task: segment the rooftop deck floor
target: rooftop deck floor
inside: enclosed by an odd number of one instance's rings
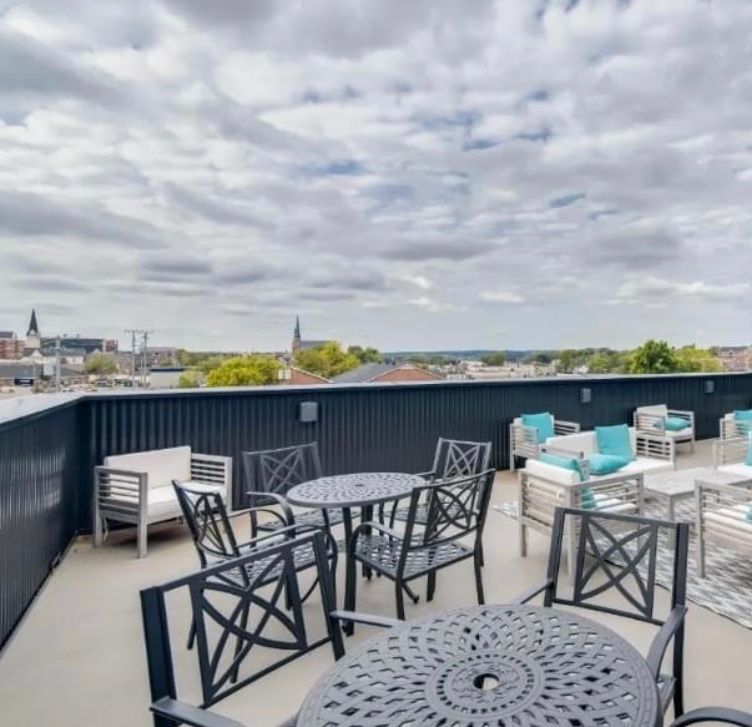
[[[136,560],[133,540],[120,538],[95,551],[86,538],[76,542],[42,592],[0,660],[0,723],[40,727],[140,727],[152,724],[146,708],[149,700],[138,596],[139,588],[171,580],[196,569],[196,555],[184,528],[177,525],[151,535],[147,559]],[[687,626],[686,659],[686,707],[717,704],[752,710],[752,631],[691,603]],[[273,726],[294,712],[316,679],[333,663],[330,649],[324,647],[216,705],[215,711],[259,727]],[[493,510],[487,522],[485,582],[487,602],[502,602],[543,579],[548,549],[548,540],[531,532],[529,557],[523,559],[518,556],[517,523]],[[408,604],[408,619],[475,602],[471,563],[457,565],[440,575],[434,603]],[[359,583],[358,610],[387,615],[395,613],[391,583],[376,579]],[[594,615],[633,642],[645,653],[655,629],[624,619]],[[494,496],[495,502],[517,498],[516,478],[508,472],[497,474]],[[679,455],[680,468],[709,463],[710,443],[699,443],[695,455]],[[360,627],[346,647],[377,632],[373,629]],[[195,655],[177,647],[178,659],[193,663]],[[659,600],[667,601],[665,592],[659,592]]]

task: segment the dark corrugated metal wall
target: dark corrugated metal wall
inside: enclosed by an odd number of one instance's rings
[[[247,449],[273,448],[315,439],[320,442],[324,469],[330,473],[381,469],[419,471],[429,467],[437,436],[493,441],[495,468],[508,465],[508,424],[518,413],[548,410],[563,419],[578,421],[587,429],[596,425],[630,421],[634,408],[641,404],[667,402],[671,407],[695,410],[699,438],[717,436],[719,418],[724,412],[752,405],[752,374],[736,375],[643,377],[606,379],[568,379],[504,382],[447,382],[425,385],[395,385],[290,387],[222,392],[213,391],[93,396],[67,408],[50,411],[22,421],[0,424],[0,645],[4,641],[75,531],[89,531],[92,470],[106,455],[185,444],[201,452],[233,456],[237,506],[242,504],[241,452]],[[313,424],[298,422],[298,406],[301,401],[319,402],[319,419]],[[580,404],[581,388],[591,388],[592,403]],[[714,381],[715,393],[705,394],[705,381]]]
[[[61,409],[45,412],[32,418],[0,425],[0,647],[4,643],[57,560],[76,532],[78,494],[88,488],[88,478],[80,476],[80,455],[83,442],[79,425],[82,409],[77,404]]]
[[[508,459],[508,426],[513,417],[524,411],[551,411],[559,418],[578,421],[587,429],[596,425],[631,421],[633,409],[640,404],[665,402],[675,408],[695,410],[699,438],[717,436],[719,418],[727,411],[752,404],[752,375],[721,375],[549,380],[504,382],[448,382],[426,385],[388,385],[344,388],[331,386],[224,392],[178,392],[161,395],[105,396],[89,402],[91,425],[90,457],[92,466],[108,454],[175,445],[188,444],[198,451],[234,457],[235,493],[242,493],[240,453],[245,450],[278,447],[317,439],[321,446],[323,466],[328,473],[385,469],[416,471],[429,467],[438,436],[493,441],[495,467],[506,467]],[[319,421],[308,424],[298,422],[298,406],[303,400],[319,403]],[[591,388],[592,403],[580,404],[581,388]],[[705,381],[714,381],[715,392],[705,393]],[[88,513],[88,491],[82,503],[81,514]],[[86,519],[80,527],[89,528]]]

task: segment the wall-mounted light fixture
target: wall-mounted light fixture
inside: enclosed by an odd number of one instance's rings
[[[715,382],[712,380],[706,380],[704,383],[704,390],[705,394],[709,395],[714,393],[715,389]]]
[[[318,421],[318,402],[301,402],[299,406],[299,421],[302,423],[312,423]]]
[[[592,392],[590,388],[580,388],[580,404],[587,404],[591,403],[592,399]]]

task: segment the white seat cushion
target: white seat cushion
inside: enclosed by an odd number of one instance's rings
[[[712,530],[714,525],[721,527],[719,529],[728,531],[730,529],[746,540],[752,539],[752,523],[745,519],[746,514],[750,505],[738,505],[731,507],[723,508],[706,512],[703,516],[707,526]]]
[[[176,518],[182,515],[174,488],[171,484],[163,487],[150,487],[147,492],[147,516],[150,520],[157,519],[169,519]],[[212,485],[190,481],[182,483],[193,489],[208,493],[215,492],[225,497],[226,493],[223,485]],[[137,502],[136,498],[111,493],[110,499],[123,501],[133,505]]]
[[[573,434],[551,437],[546,440],[546,444],[553,448],[568,451],[574,454],[582,452],[586,455],[598,452],[596,435],[594,431],[588,432],[581,432]]]
[[[680,439],[691,438],[692,434],[691,425],[681,430],[676,431],[668,430],[660,430],[660,435],[668,437],[674,439]]]
[[[526,463],[525,470],[529,476],[533,477],[538,476],[546,480],[559,484],[566,485],[579,484],[581,480],[581,475],[577,472],[561,467],[536,460],[528,459]]]
[[[138,473],[145,472],[148,476],[148,485],[149,489],[170,486],[173,479],[184,481],[190,480],[191,474],[191,448],[187,446],[178,447],[105,457],[104,466],[109,468],[133,471]]]
[[[720,472],[728,473],[741,476],[747,479],[752,479],[752,467],[744,463],[737,463],[735,464],[731,464],[718,466],[717,469]]]
[[[625,502],[616,498],[612,498],[596,492],[595,497],[596,505],[595,509],[608,512],[620,512],[624,513],[635,512],[637,508],[635,504],[630,502]]]

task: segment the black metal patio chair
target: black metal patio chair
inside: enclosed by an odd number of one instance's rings
[[[268,547],[281,538],[290,538],[318,528],[308,525],[290,525],[275,511],[261,506],[228,514],[223,498],[217,493],[182,484],[177,480],[173,480],[172,484],[196,549],[202,569],[246,555],[259,548]],[[271,516],[279,519],[281,526],[271,533],[239,543],[230,521],[259,511],[267,512]],[[315,568],[316,562],[312,551],[299,548],[295,551],[295,567],[298,572]],[[338,557],[338,546],[331,536],[326,532],[327,555],[334,583]],[[192,624],[188,639],[188,649],[192,648],[195,637],[195,624]],[[315,580],[301,600],[306,600],[315,589],[317,584]]]
[[[688,725],[707,722],[737,725],[740,727],[752,727],[752,714],[733,709],[720,707],[705,707],[692,710],[682,715],[672,723],[671,727],[688,727]]]
[[[481,554],[482,536],[489,504],[494,471],[487,470],[478,474],[446,481],[439,480],[413,490],[404,532],[400,533],[379,523],[365,521],[355,529],[349,545],[347,557],[345,605],[347,609],[354,610],[356,602],[356,563],[358,562],[395,582],[397,618],[405,620],[403,590],[416,604],[419,598],[409,587],[408,582],[427,575],[427,600],[432,600],[436,586],[436,574],[438,570],[470,558],[474,559],[475,576],[478,603],[485,603],[481,570]],[[416,517],[422,501],[427,503],[426,522],[421,531],[416,530]],[[460,541],[469,538],[470,543]]]
[[[288,524],[306,524],[328,529],[343,522],[342,509],[293,511],[285,496],[292,487],[302,483],[323,476],[317,441],[308,443],[270,450],[247,451],[242,453],[242,458],[247,488],[246,492],[251,506],[278,506]],[[267,522],[259,522],[256,514],[251,513],[253,532],[272,531],[283,526],[277,518]]]
[[[437,480],[446,480],[478,474],[488,469],[491,455],[492,442],[478,442],[439,438],[436,446],[433,464],[431,470],[417,474],[430,482]],[[394,502],[388,522],[391,528],[396,521],[406,522],[409,514],[409,507],[404,506],[400,507],[399,502]],[[415,519],[416,524],[424,525],[427,519],[428,507],[426,502],[422,502],[417,509]]]
[[[155,727],[187,724],[196,727],[243,727],[239,723],[211,712],[208,708],[246,686],[325,644],[330,643],[336,660],[345,654],[339,623],[354,621],[384,627],[399,625],[396,620],[335,610],[333,581],[327,558],[326,534],[319,529],[293,539],[277,539],[275,544],[265,548],[259,547],[249,554],[205,569],[166,584],[145,589],[140,593],[147,657],[152,711]],[[202,696],[198,707],[179,700],[176,682],[167,605],[179,599],[179,592],[189,597],[191,615],[196,625],[198,666]],[[312,554],[317,572],[322,614],[320,629],[312,638],[312,623],[304,617],[296,564],[298,549]],[[286,610],[279,604],[286,592],[291,602]],[[297,723],[294,718],[283,724],[291,727]]]
[[[646,659],[657,683],[664,713],[673,700],[675,717],[683,714],[683,667],[689,525],[635,516],[566,508],[556,508],[546,581],[516,598],[514,603],[526,603],[542,593],[544,606],[563,605],[584,608],[633,619],[658,626],[659,630],[653,640]],[[659,542],[672,551],[670,594],[670,611],[665,619],[656,618],[655,611]],[[575,555],[572,583],[565,586],[561,584],[560,571],[565,534],[571,527],[574,533]],[[661,672],[665,655],[673,641],[672,672],[668,674]],[[602,599],[605,593],[610,600]]]

